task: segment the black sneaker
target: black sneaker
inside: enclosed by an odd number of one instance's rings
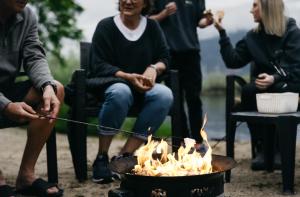
[[[92,180],[93,182],[102,184],[109,183],[113,181],[113,175],[111,171],[108,167],[109,162],[107,154],[101,154],[100,156],[99,154],[93,164],[93,175]]]

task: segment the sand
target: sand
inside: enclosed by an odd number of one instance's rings
[[[275,171],[272,173],[261,171],[255,172],[250,169],[250,161],[251,156],[250,151],[250,142],[236,142],[235,148],[237,166],[232,172],[231,182],[225,184],[225,197],[252,196],[258,197],[275,196],[281,196],[282,181],[281,176],[281,171]],[[88,172],[89,180],[83,183],[78,183],[75,177],[67,137],[67,135],[57,134],[58,165],[59,175],[59,185],[64,188],[66,197],[91,197],[95,196],[100,197],[105,197],[110,189],[119,187],[120,182],[119,181],[109,184],[103,185],[94,183],[90,180],[91,174],[91,166],[97,152],[98,140],[96,137],[88,137]],[[0,130],[0,168],[6,177],[9,184],[13,185],[16,178],[26,140],[26,132],[20,128],[12,128]],[[47,178],[46,158],[45,149],[43,149],[36,167],[36,174],[43,178]],[[293,196],[300,196],[300,162],[299,152],[296,151],[295,188],[299,193]],[[123,140],[117,139],[113,141],[111,149],[110,156],[116,154],[124,142]],[[212,152],[215,154],[225,155],[225,143],[221,142]],[[216,142],[211,142],[212,146]],[[297,145],[297,150],[299,149],[299,145]]]

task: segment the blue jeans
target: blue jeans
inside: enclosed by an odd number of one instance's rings
[[[147,139],[148,132],[148,128],[151,127],[151,133],[155,133],[162,123],[167,115],[172,105],[173,101],[173,96],[171,90],[167,87],[161,84],[156,84],[153,88],[145,93],[142,102],[142,108],[140,112],[137,117],[135,124],[132,130],[134,132],[133,136],[145,140]],[[117,129],[120,129],[127,115],[129,110],[135,101],[134,100],[136,99],[132,91],[129,86],[123,83],[115,83],[107,88],[105,92],[105,100],[103,104],[99,113],[99,121],[101,126],[106,127]],[[117,131],[104,128],[99,128],[98,130],[100,135],[115,135]]]

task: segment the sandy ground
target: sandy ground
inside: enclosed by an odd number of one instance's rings
[[[236,153],[236,160],[238,163],[237,167],[232,172],[232,178],[231,183],[225,183],[225,197],[250,196],[260,197],[273,196],[281,196],[281,189],[282,183],[280,170],[272,173],[268,173],[263,171],[255,172],[250,170],[250,144],[247,142],[237,142],[235,147]],[[91,175],[91,166],[97,151],[98,139],[94,137],[88,137],[88,170],[89,180],[83,183],[79,183],[76,181],[72,164],[68,143],[67,136],[59,134],[57,135],[59,180],[59,185],[64,188],[66,197],[90,197],[94,196],[101,197],[107,196],[107,193],[110,189],[118,187],[120,182],[115,182],[110,184],[102,185],[93,183],[90,179]],[[24,130],[17,128],[8,129],[0,130],[0,167],[5,175],[9,184],[13,185],[17,174],[22,154],[26,139],[26,133]],[[38,161],[36,168],[37,175],[43,178],[46,178],[46,164],[45,149],[44,149]],[[298,150],[296,158],[295,191],[299,191],[299,194],[293,196],[300,196],[300,161],[299,152]],[[116,154],[124,142],[121,140],[114,140],[111,149],[110,155]],[[213,151],[214,154],[219,154],[224,155],[225,151],[225,143],[221,142]],[[297,150],[299,149],[299,145],[297,145]],[[212,146],[215,142],[211,142]]]

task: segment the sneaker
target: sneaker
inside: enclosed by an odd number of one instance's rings
[[[101,154],[100,156],[99,154],[93,164],[93,174],[92,181],[96,183],[100,183],[102,184],[109,183],[113,181],[112,177],[113,177],[111,170],[108,167],[109,162],[107,154]]]
[[[127,152],[120,155],[116,156],[114,156],[112,157],[111,160],[112,161],[118,160],[124,158],[133,156],[132,155],[131,153],[127,153]],[[120,173],[112,171],[114,181],[115,180],[121,180],[122,176]]]

